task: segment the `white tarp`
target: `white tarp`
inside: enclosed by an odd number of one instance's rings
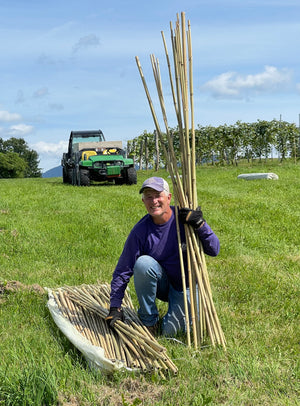
[[[112,373],[125,367],[123,363],[117,360],[113,362],[105,357],[104,350],[103,348],[94,345],[82,335],[79,332],[62,314],[57,305],[54,299],[51,289],[47,288],[49,301],[48,299],[47,305],[56,325],[61,331],[69,340],[84,356],[90,365],[100,369],[108,373]]]
[[[257,179],[267,179],[278,180],[279,178],[277,174],[273,173],[249,173],[247,174],[242,174],[238,175],[238,179],[252,180]]]

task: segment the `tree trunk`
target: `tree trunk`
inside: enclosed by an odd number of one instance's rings
[[[141,140],[140,146],[140,150],[139,165],[139,169],[142,170],[142,166],[143,150],[143,140]]]

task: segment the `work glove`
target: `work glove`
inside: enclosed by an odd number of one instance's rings
[[[205,221],[203,218],[203,214],[201,210],[200,206],[199,206],[194,210],[187,208],[185,208],[179,209],[179,213],[178,216],[181,223],[191,225],[194,229],[198,229]]]
[[[124,321],[124,316],[123,311],[121,308],[115,307],[110,307],[110,310],[108,315],[105,320],[106,320],[109,326],[109,327],[113,328],[116,321],[119,320]]]

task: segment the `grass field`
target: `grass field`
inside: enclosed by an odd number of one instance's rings
[[[300,166],[287,163],[283,165],[270,163],[255,167],[219,168],[203,167],[197,171],[198,197],[206,219],[221,240],[221,252],[217,258],[206,257],[216,309],[227,341],[227,351],[208,345],[198,351],[187,348],[185,344],[159,338],[180,371],[178,376],[164,380],[156,376],[135,376],[128,372],[106,376],[91,370],[79,353],[57,329],[46,306],[47,295],[42,288],[109,282],[127,235],[134,224],[146,213],[138,191],[141,183],[155,172],[138,172],[138,184],[133,186],[95,185],[88,188],[63,185],[61,178],[0,180],[0,405],[70,405],[164,405],[168,406],[183,405],[300,405],[299,367],[300,327],[299,323],[300,291]],[[248,181],[237,179],[237,175],[246,172],[276,172],[280,180],[258,180]],[[129,287],[135,306],[136,298],[131,281]],[[160,176],[167,176],[166,171],[159,171]]]

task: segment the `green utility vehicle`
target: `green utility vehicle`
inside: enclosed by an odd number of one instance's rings
[[[71,131],[69,139],[68,152],[63,154],[61,163],[62,167],[62,171],[63,183],[67,183],[80,186],[89,186],[92,181],[110,181],[116,184],[126,184],[131,185],[137,183],[137,174],[134,165],[133,159],[127,158],[125,152],[122,148],[122,141],[106,141],[101,129],[94,131]]]

